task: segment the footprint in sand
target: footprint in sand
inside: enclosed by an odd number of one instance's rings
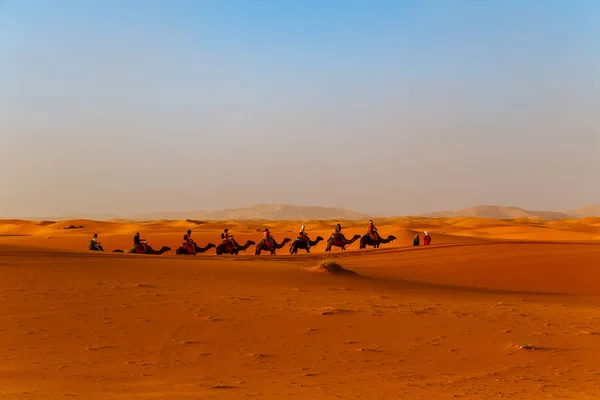
[[[337,308],[327,307],[323,309],[322,310],[320,314],[321,315],[336,315],[348,313],[352,312],[351,310],[339,309]]]
[[[180,344],[184,346],[188,346],[196,344],[200,344],[200,342],[199,341],[191,340],[185,340],[183,341],[179,341],[179,345]]]
[[[263,359],[271,356],[261,353],[249,353],[248,356],[252,358],[259,359]]]
[[[115,348],[115,346],[109,345],[92,345],[94,346],[89,346],[88,349],[90,351],[95,351],[99,350],[110,349]]]
[[[144,288],[157,288],[157,286],[149,284],[141,283],[137,283],[139,284],[134,284],[135,287]]]

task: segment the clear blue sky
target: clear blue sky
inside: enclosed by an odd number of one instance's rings
[[[339,206],[377,214],[405,214],[458,208],[478,204],[514,205],[537,209],[567,209],[600,201],[600,2],[592,0],[468,1],[451,0],[361,1],[344,0],[294,1],[58,1],[0,0],[0,216],[45,216],[108,212],[124,215],[140,212],[229,208],[264,202]]]

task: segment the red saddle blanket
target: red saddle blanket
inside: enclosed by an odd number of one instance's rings
[[[195,253],[193,245],[187,242],[183,242],[182,244],[184,248],[185,248],[188,253],[189,254],[193,254]]]
[[[145,252],[145,248],[144,244],[139,243],[141,244],[135,244],[136,250],[136,252],[139,254],[144,254]]]
[[[341,236],[341,234],[334,234],[336,233],[332,234],[333,239],[333,243],[334,245],[339,247],[343,247],[344,244],[343,243]]]

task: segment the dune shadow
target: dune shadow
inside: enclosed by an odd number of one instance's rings
[[[32,236],[34,235],[28,234],[0,234],[0,237],[27,237]]]
[[[47,226],[52,225],[56,223],[55,221],[42,221],[37,225],[42,226]]]
[[[186,219],[186,222],[191,223],[197,225],[202,225],[208,223],[205,221],[196,220],[190,219]]]
[[[379,286],[386,287],[394,291],[409,290],[422,291],[429,292],[433,291],[451,293],[468,293],[477,294],[500,295],[541,296],[574,296],[577,294],[562,292],[552,292],[540,291],[520,290],[500,289],[461,285],[426,282],[406,279],[402,279],[391,277],[375,277],[360,275],[364,278]]]

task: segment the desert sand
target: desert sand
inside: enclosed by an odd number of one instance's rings
[[[173,254],[187,228],[200,246],[218,242],[219,233],[227,226],[239,242],[260,240],[263,227],[268,226],[278,241],[286,237],[294,239],[302,222],[226,221],[40,221],[0,220],[0,399],[187,399],[284,398],[363,399],[430,398],[597,399],[600,395],[600,218],[543,222],[527,219],[503,221],[464,217],[443,219],[407,218],[376,220],[381,236],[394,235],[398,239],[377,249],[358,250],[358,242],[326,254],[322,242],[308,254],[288,255],[289,245],[279,250],[277,256],[255,256],[253,247],[238,256],[216,256],[214,249],[196,256],[177,256]],[[166,245],[174,250],[165,256],[112,253],[114,249],[128,250],[136,231],[155,248]],[[304,222],[311,238],[330,235],[335,221]],[[346,237],[366,232],[366,221],[341,221]],[[426,230],[432,235],[432,246],[411,247],[413,236]],[[93,234],[97,232],[106,251],[102,253],[85,250]],[[333,273],[317,267],[325,259],[336,261],[346,270]]]

